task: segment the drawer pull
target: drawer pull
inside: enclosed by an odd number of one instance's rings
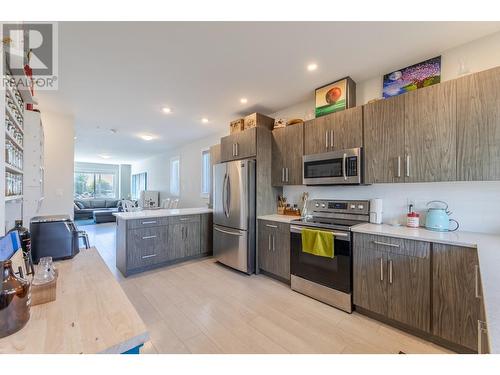
[[[277,228],[277,225],[266,224],[266,227],[273,228]]]
[[[186,221],[190,219],[191,218],[180,218],[180,221]]]
[[[401,247],[400,246],[399,244],[394,244],[388,243],[377,241],[373,241],[374,244],[385,246],[397,248]]]
[[[149,254],[151,255],[146,255],[142,256],[142,259],[146,259],[150,258],[155,257],[158,255],[156,254]]]
[[[143,240],[148,239],[156,238],[158,236],[154,235],[149,235],[151,236],[143,236],[142,238]]]
[[[393,261],[391,260],[389,260],[389,283],[392,284],[393,282]]]
[[[479,292],[479,266],[477,265],[475,265],[475,297],[478,299],[482,298]]]
[[[380,258],[380,281],[383,281],[384,280],[383,271],[383,258]]]
[[[158,222],[156,221],[145,221],[141,223],[144,225],[151,224],[155,224]]]

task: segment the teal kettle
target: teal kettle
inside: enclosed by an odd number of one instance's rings
[[[428,210],[427,211],[425,227],[430,230],[444,232],[451,231],[455,231],[459,228],[459,224],[456,220],[448,218],[451,213],[448,209],[448,205],[446,202],[435,200],[427,203]],[[450,222],[454,222],[456,228],[450,229]]]

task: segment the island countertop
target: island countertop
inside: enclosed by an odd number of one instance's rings
[[[67,354],[122,353],[139,346],[149,340],[149,335],[143,322],[133,306],[95,248],[85,250],[81,250],[73,259],[56,262],[59,274],[57,284],[57,296],[55,301],[32,307],[30,320],[21,330],[9,336],[0,339],[0,354]]]
[[[113,213],[113,215],[120,219],[126,220],[151,218],[164,217],[175,216],[204,214],[213,212],[213,210],[205,207],[201,207],[197,208],[192,208],[170,209],[159,209],[145,210],[130,212],[121,212]]]
[[[500,235],[478,233],[461,231],[451,232],[438,232],[432,231],[422,228],[410,228],[403,226],[393,226],[382,224],[361,224],[353,227],[351,231],[355,232],[378,235],[453,245],[477,249],[485,310],[486,314],[486,321],[488,329],[488,336],[490,347],[490,352],[494,354],[500,354],[500,239]]]

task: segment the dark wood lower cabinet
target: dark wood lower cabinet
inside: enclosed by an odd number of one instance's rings
[[[263,220],[258,220],[258,264],[259,270],[286,282],[290,282],[290,235],[289,224]]]
[[[353,247],[353,302],[362,312],[370,314],[377,318],[460,352],[488,352],[487,329],[484,314],[477,253],[476,249],[366,234],[355,233]]]

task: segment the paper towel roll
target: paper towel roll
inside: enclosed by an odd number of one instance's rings
[[[370,199],[370,212],[369,216],[370,220],[370,223],[379,224],[383,223],[382,222],[383,208],[383,204],[382,199],[378,198],[374,199]]]

